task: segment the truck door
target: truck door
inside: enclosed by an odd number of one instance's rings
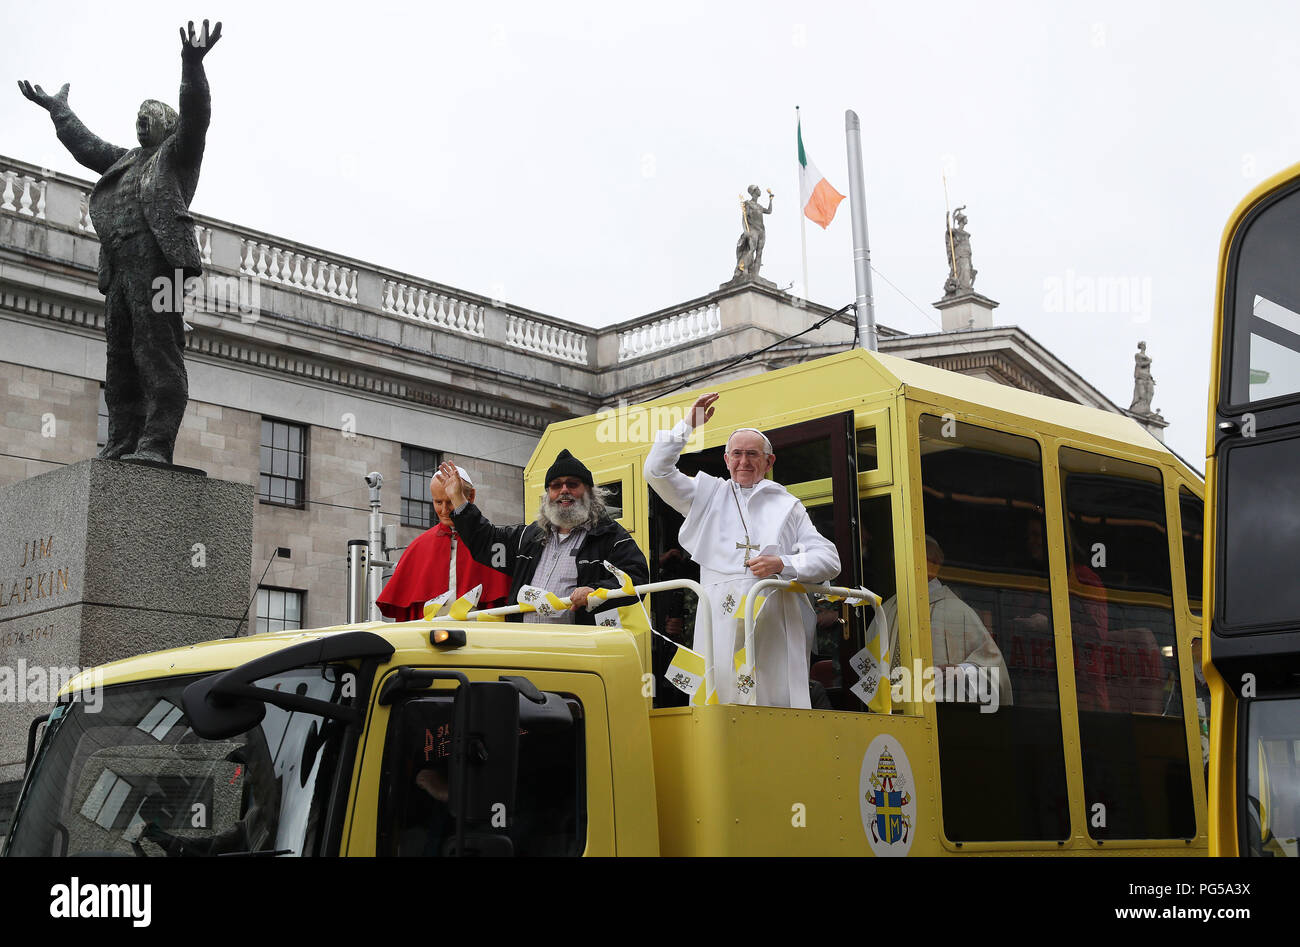
[[[560,733],[534,733],[521,726],[514,807],[499,814],[516,856],[615,855],[610,739],[603,685],[598,675],[520,670],[460,669],[471,681],[495,681],[503,674],[524,676],[539,689],[561,695],[574,711],[574,727]],[[450,852],[455,823],[448,810],[448,780],[453,729],[452,704],[456,688],[440,683],[431,688],[410,690],[381,700],[385,680],[399,670],[396,666],[376,684],[346,854],[436,858]]]

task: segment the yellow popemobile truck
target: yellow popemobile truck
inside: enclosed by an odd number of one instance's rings
[[[550,426],[525,471],[525,496],[538,496],[544,470],[562,447],[584,460],[651,565],[645,603],[628,598],[621,629],[513,625],[459,603],[448,617],[250,636],[136,657],[87,672],[67,687],[35,740],[6,850],[9,855],[455,855],[731,855],[1204,854],[1207,849],[1205,761],[1191,646],[1200,633],[1201,480],[1132,419],[858,349],[720,386],[716,414],[686,449],[680,469],[721,473],[724,439],[737,426],[764,429],[778,457],[772,475],[803,500],[821,534],[835,541],[844,570],[818,604],[808,710],[708,702],[706,686],[687,697],[665,675],[682,680],[676,649],[709,621],[694,595],[696,567],[678,543],[679,515],[648,490],[641,471],[655,432],[681,418],[699,391]],[[933,669],[934,636],[952,633],[994,643],[1006,680],[996,699],[970,700]],[[94,714],[81,694],[100,685]]]

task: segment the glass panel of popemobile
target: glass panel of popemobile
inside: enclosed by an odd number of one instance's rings
[[[885,602],[889,618],[908,608],[915,610],[920,653],[900,669],[905,691],[921,689],[920,702],[933,705],[937,723],[945,837],[955,842],[1065,839],[1069,834],[1069,813],[1041,452],[1037,440],[956,420],[954,415],[921,414],[918,424],[923,533],[909,544],[909,550],[924,556],[924,572],[916,600]]]

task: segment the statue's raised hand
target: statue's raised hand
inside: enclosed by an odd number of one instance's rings
[[[179,32],[182,40],[182,57],[191,58],[201,60],[220,39],[222,25],[220,20],[209,33],[209,21],[204,19],[201,32],[196,32],[193,21],[188,21],[188,35],[186,28],[181,28]]]
[[[49,111],[57,104],[67,106],[67,102],[70,84],[65,83],[56,95],[51,96],[44,92],[40,85],[33,86],[29,81],[19,79],[18,84],[21,93],[27,98]]]

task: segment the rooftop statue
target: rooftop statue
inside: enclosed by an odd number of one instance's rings
[[[945,246],[949,268],[949,274],[944,286],[945,297],[973,292],[973,285],[978,271],[973,268],[971,256],[970,235],[965,229],[968,218],[963,214],[966,204],[952,211],[951,220],[946,220]]]
[[[748,189],[750,199],[742,202],[742,217],[743,231],[737,243],[736,250],[737,264],[732,278],[757,279],[761,266],[762,253],[765,242],[765,226],[763,216],[771,213],[774,196],[771,190],[767,190],[769,201],[767,208],[763,208],[760,203],[761,189],[756,185],[751,185]]]
[[[1129,411],[1136,414],[1148,416],[1152,415],[1151,403],[1153,399],[1155,383],[1150,371],[1152,360],[1146,353],[1146,344],[1141,340],[1138,344],[1138,351],[1135,355],[1134,377],[1135,381],[1133,398]]]

